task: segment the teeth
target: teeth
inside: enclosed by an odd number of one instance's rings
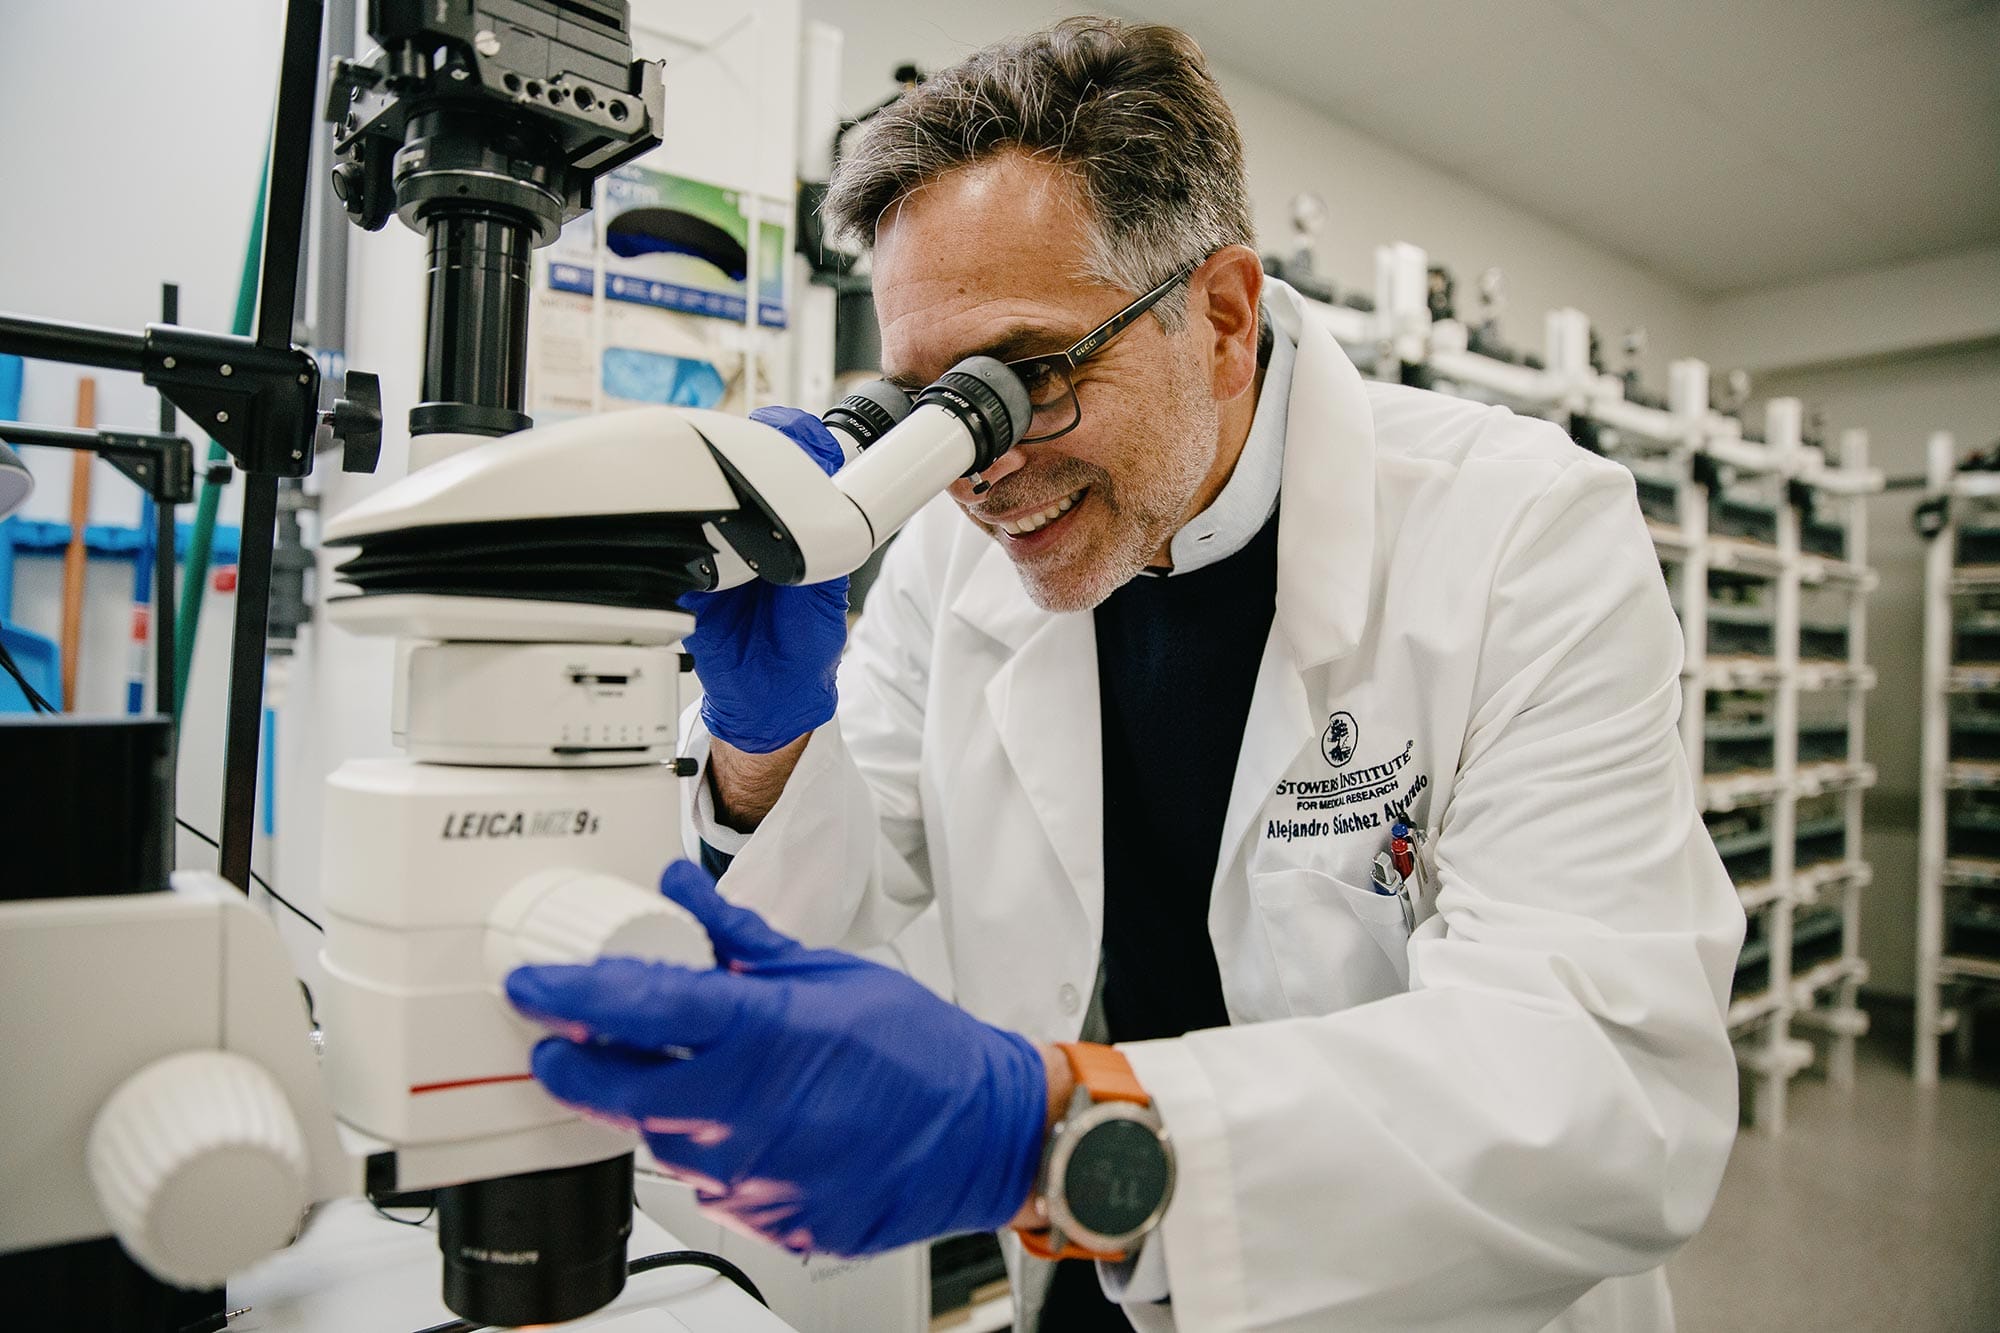
[[[1085,488],[1081,488],[1043,511],[1012,521],[1000,523],[1001,528],[1010,535],[1021,536],[1031,534],[1058,518],[1074,506],[1082,496]]]

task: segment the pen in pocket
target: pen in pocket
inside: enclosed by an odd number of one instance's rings
[[[1406,931],[1414,928],[1414,908],[1409,889],[1409,882],[1396,865],[1392,852],[1379,852],[1376,857],[1371,875],[1371,887],[1379,894],[1395,897],[1399,903]]]

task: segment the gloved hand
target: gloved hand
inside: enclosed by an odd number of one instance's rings
[[[1001,1228],[1017,1213],[1034,1184],[1045,1130],[1047,1083],[1040,1051],[1024,1037],[982,1023],[900,973],[837,950],[810,950],[772,929],[754,912],[726,903],[701,867],[678,860],[661,876],[662,891],[698,918],[711,936],[718,967],[703,971],[619,957],[580,966],[527,966],[508,975],[507,994],[518,1010],[563,1034],[537,1044],[532,1069],[557,1099],[638,1129],[663,1167],[693,1184],[704,1206],[790,1250],[859,1256],[950,1233]]]
[[[836,700],[835,673],[846,636],[847,576],[816,585],[782,586],[755,579],[731,589],[683,593],[678,603],[696,617],[695,632],[683,641],[703,686],[701,717],[711,735],[748,753],[769,753],[818,728],[833,716]],[[751,419],[776,428],[800,445],[831,476],[843,462],[839,444],[814,415],[794,408],[768,407],[751,412]]]

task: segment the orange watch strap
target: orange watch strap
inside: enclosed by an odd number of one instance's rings
[[[1056,1044],[1067,1060],[1077,1083],[1087,1091],[1094,1102],[1121,1101],[1149,1107],[1150,1099],[1141,1086],[1126,1057],[1114,1047],[1095,1043],[1072,1042]],[[1059,1251],[1051,1245],[1052,1231],[1015,1228],[1023,1247],[1030,1255],[1044,1260],[1081,1259],[1120,1262],[1126,1257],[1123,1252],[1107,1253],[1090,1250],[1067,1241]]]
[[[1079,1042],[1056,1044],[1067,1059],[1077,1082],[1087,1089],[1094,1101],[1123,1101],[1145,1106],[1150,1105],[1150,1098],[1139,1083],[1126,1057],[1113,1046]]]
[[[1104,1253],[1085,1249],[1072,1243],[1066,1243],[1059,1252],[1049,1244],[1051,1232],[1046,1230],[1032,1231],[1016,1227],[1016,1233],[1025,1251],[1036,1258],[1048,1260],[1082,1259],[1115,1263],[1123,1262],[1126,1256],[1123,1252]]]

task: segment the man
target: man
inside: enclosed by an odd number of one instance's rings
[[[1734,1132],[1736,1077],[1722,1017],[1743,915],[1699,820],[1678,739],[1680,637],[1627,476],[1538,421],[1360,377],[1294,292],[1263,279],[1252,242],[1236,128],[1194,45],[1175,30],[1083,18],[977,54],[880,115],[832,184],[830,221],[870,242],[885,369],[918,386],[975,352],[1015,363],[1036,404],[1025,442],[913,521],[892,550],[844,660],[839,590],[755,587],[695,600],[706,766],[690,821],[730,897],[807,942],[856,948],[890,938],[931,901],[941,906],[962,1012],[845,953],[802,948],[681,863],[665,887],[708,925],[725,970],[709,975],[624,963],[517,973],[514,999],[564,1032],[537,1052],[537,1071],[557,1095],[632,1120],[713,1205],[780,1243],[849,1253],[1012,1220],[1031,1251],[1098,1258],[1059,1266],[1041,1328],[1667,1329],[1672,1320],[1660,1264],[1705,1218]],[[795,415],[773,419],[821,451],[829,443]],[[1019,1284],[1031,1312],[1049,1276]]]

